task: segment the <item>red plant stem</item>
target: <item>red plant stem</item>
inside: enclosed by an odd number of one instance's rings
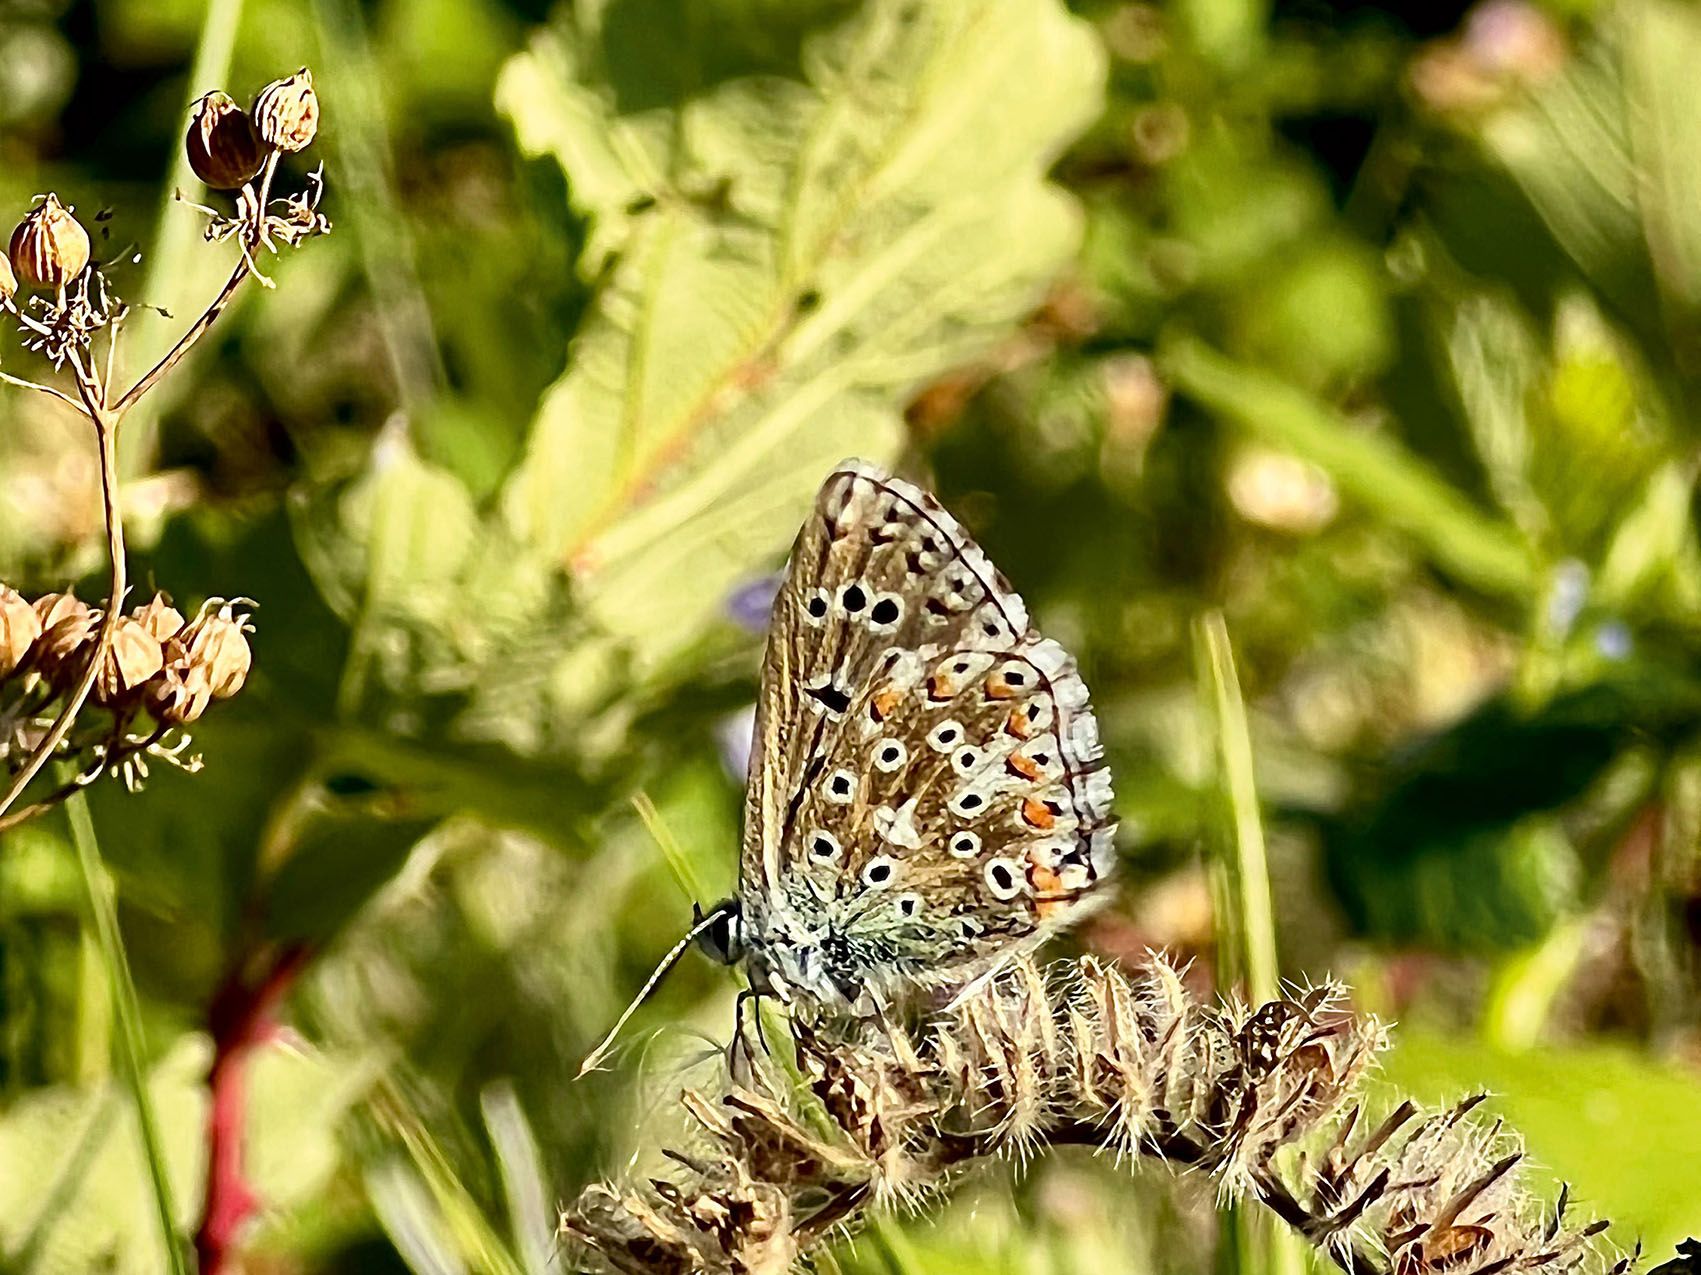
[[[274,1010],[307,960],[307,948],[299,945],[273,952],[260,975],[239,967],[230,975],[211,1001],[207,1019],[215,1050],[209,1076],[210,1102],[206,1130],[207,1156],[206,1184],[202,1220],[193,1240],[199,1275],[227,1275],[238,1233],[260,1202],[245,1177],[243,1145],[247,1120],[247,1066],[252,1049],[269,1038],[275,1026]]]

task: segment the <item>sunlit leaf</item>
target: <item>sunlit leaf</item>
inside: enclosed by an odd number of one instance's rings
[[[504,507],[517,535],[570,567],[596,620],[632,645],[642,667],[665,657],[702,628],[740,574],[783,549],[824,470],[848,453],[891,460],[899,442],[903,399],[926,379],[982,353],[1032,305],[1079,240],[1073,205],[1043,179],[1046,164],[1097,109],[1103,60],[1087,31],[1050,0],[1021,0],[992,9],[963,0],[920,6],[875,0],[846,20],[824,21],[799,36],[794,68],[770,50],[758,76],[638,77],[622,58],[641,29],[648,49],[668,47],[681,27],[711,44],[720,37],[694,5],[667,3],[587,9],[538,40],[506,69],[498,93],[526,149],[561,161],[575,205],[591,219],[584,269],[601,283],[596,308],[572,347],[568,371],[547,397]],[[737,64],[751,62],[747,25],[731,21]],[[744,15],[746,4],[712,6]]]

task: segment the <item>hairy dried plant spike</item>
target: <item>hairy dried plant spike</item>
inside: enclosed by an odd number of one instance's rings
[[[88,233],[53,193],[49,193],[16,227],[10,239],[9,252],[12,264],[23,283],[33,288],[61,291],[85,269],[89,262],[91,245]]]
[[[33,606],[15,590],[0,583],[0,679],[8,678],[25,666],[34,645],[43,630]]]
[[[1522,1152],[1499,1130],[1471,1119],[1475,1099],[1424,1119],[1407,1103],[1372,1128],[1351,1097],[1387,1036],[1380,1022],[1344,1012],[1337,986],[1297,990],[1262,1007],[1200,1005],[1168,962],[1156,955],[1133,976],[1089,958],[1047,971],[1022,958],[947,1006],[920,1035],[888,1021],[846,1034],[838,1021],[793,1018],[799,1070],[837,1133],[817,1134],[779,1094],[735,1085],[720,1103],[693,1092],[684,1101],[708,1145],[705,1153],[675,1156],[684,1176],[654,1183],[648,1198],[594,1187],[563,1218],[563,1231],[582,1240],[616,1270],[679,1270],[715,1275],[789,1269],[795,1255],[852,1225],[867,1206],[921,1204],[976,1160],[1051,1143],[1073,1143],[1162,1158],[1177,1170],[1213,1174],[1222,1190],[1262,1203],[1352,1275],[1496,1275],[1500,1272],[1606,1272],[1616,1256],[1595,1248],[1595,1227],[1574,1228],[1530,1199],[1518,1183]]]
[[[221,90],[213,90],[197,101],[185,140],[186,156],[191,169],[204,184],[215,190],[237,190],[257,176],[264,164],[269,149],[261,140],[253,121],[229,95]]]
[[[320,106],[309,69],[303,66],[294,75],[274,81],[263,89],[254,102],[252,114],[255,127],[260,139],[265,145],[287,153],[299,152],[311,144],[317,133],[320,116]]]

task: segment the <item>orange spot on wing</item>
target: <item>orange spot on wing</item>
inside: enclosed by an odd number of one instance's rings
[[[1041,863],[1033,862],[1030,857],[1030,866],[1027,874],[1035,900],[1036,914],[1044,921],[1064,909],[1069,900],[1068,892],[1063,889],[1061,878],[1055,870]]]
[[[1039,765],[1032,759],[1020,753],[1012,753],[1008,758],[1006,764],[1008,770],[1013,774],[1034,781],[1040,780],[1043,773]]]
[[[886,720],[898,704],[900,696],[896,690],[886,689],[875,693],[872,697],[870,703],[870,712],[873,719],[878,722]]]
[[[985,691],[988,698],[994,700],[1006,700],[1014,697],[1018,692],[1003,678],[1002,674],[994,674],[985,681]]]
[[[930,700],[936,702],[943,702],[951,699],[957,694],[957,689],[952,681],[942,674],[932,674],[927,681],[927,693]]]
[[[1010,713],[1006,720],[1004,729],[1007,734],[1020,739],[1028,739],[1032,732],[1032,722],[1024,708],[1017,708]]]
[[[1055,822],[1055,816],[1045,803],[1036,798],[1028,797],[1022,803],[1021,812],[1023,820],[1031,826],[1041,830],[1049,830]]]

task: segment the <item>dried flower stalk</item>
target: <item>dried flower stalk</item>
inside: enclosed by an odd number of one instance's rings
[[[0,795],[0,831],[63,799],[63,793],[13,812],[14,805],[53,755],[65,749],[79,713],[91,698],[106,708],[126,702],[165,667],[173,667],[171,686],[153,686],[152,706],[171,726],[198,718],[209,700],[233,693],[247,673],[226,663],[222,676],[184,677],[180,659],[166,666],[166,653],[144,625],[122,615],[127,584],[123,520],[119,500],[117,446],[119,429],[128,412],[186,357],[250,278],[271,287],[255,263],[259,252],[294,246],[330,230],[330,222],[318,211],[324,184],[315,170],[302,192],[274,201],[271,189],[283,151],[299,151],[313,139],[319,109],[306,69],[266,90],[275,99],[264,120],[208,111],[231,101],[221,93],[201,100],[187,142],[191,160],[216,183],[241,185],[233,215],[209,208],[208,241],[236,240],[241,252],[222,288],[162,357],[122,391],[114,378],[119,334],[131,309],[111,288],[103,264],[91,261],[89,234],[51,192],[17,227],[8,245],[9,263],[0,276],[0,313],[19,326],[25,349],[42,356],[54,370],[71,370],[74,391],[0,371],[0,382],[45,394],[75,411],[93,428],[99,463],[108,573],[107,601],[83,660],[60,679],[62,702],[52,722],[32,739],[27,755],[11,767]],[[252,154],[237,155],[228,143],[232,123],[248,131]],[[253,133],[269,120],[288,135],[275,145]],[[97,357],[96,336],[106,335],[105,358]],[[53,295],[23,296],[19,284]]]
[[[1565,1219],[1565,1199],[1545,1209],[1520,1184],[1521,1151],[1507,1132],[1471,1117],[1480,1097],[1428,1115],[1407,1102],[1376,1122],[1355,1093],[1387,1039],[1379,1022],[1344,1011],[1341,988],[1326,984],[1258,1007],[1200,1004],[1169,963],[1156,956],[1133,977],[1091,958],[1049,968],[1021,960],[918,1034],[887,1027],[844,1040],[830,1024],[793,1023],[799,1068],[826,1119],[823,1132],[761,1072],[714,1100],[692,1090],[682,1096],[702,1142],[690,1153],[669,1151],[680,1171],[633,1192],[602,1184],[588,1188],[562,1217],[561,1229],[613,1271],[702,1275],[780,1275],[812,1246],[851,1227],[870,1206],[921,1204],[976,1161],[1066,1144],[1085,1145],[1214,1177],[1221,1197],[1257,1200],[1353,1275],[1498,1275],[1502,1272],[1623,1272],[1630,1266],[1596,1239],[1605,1223],[1576,1227]]]

